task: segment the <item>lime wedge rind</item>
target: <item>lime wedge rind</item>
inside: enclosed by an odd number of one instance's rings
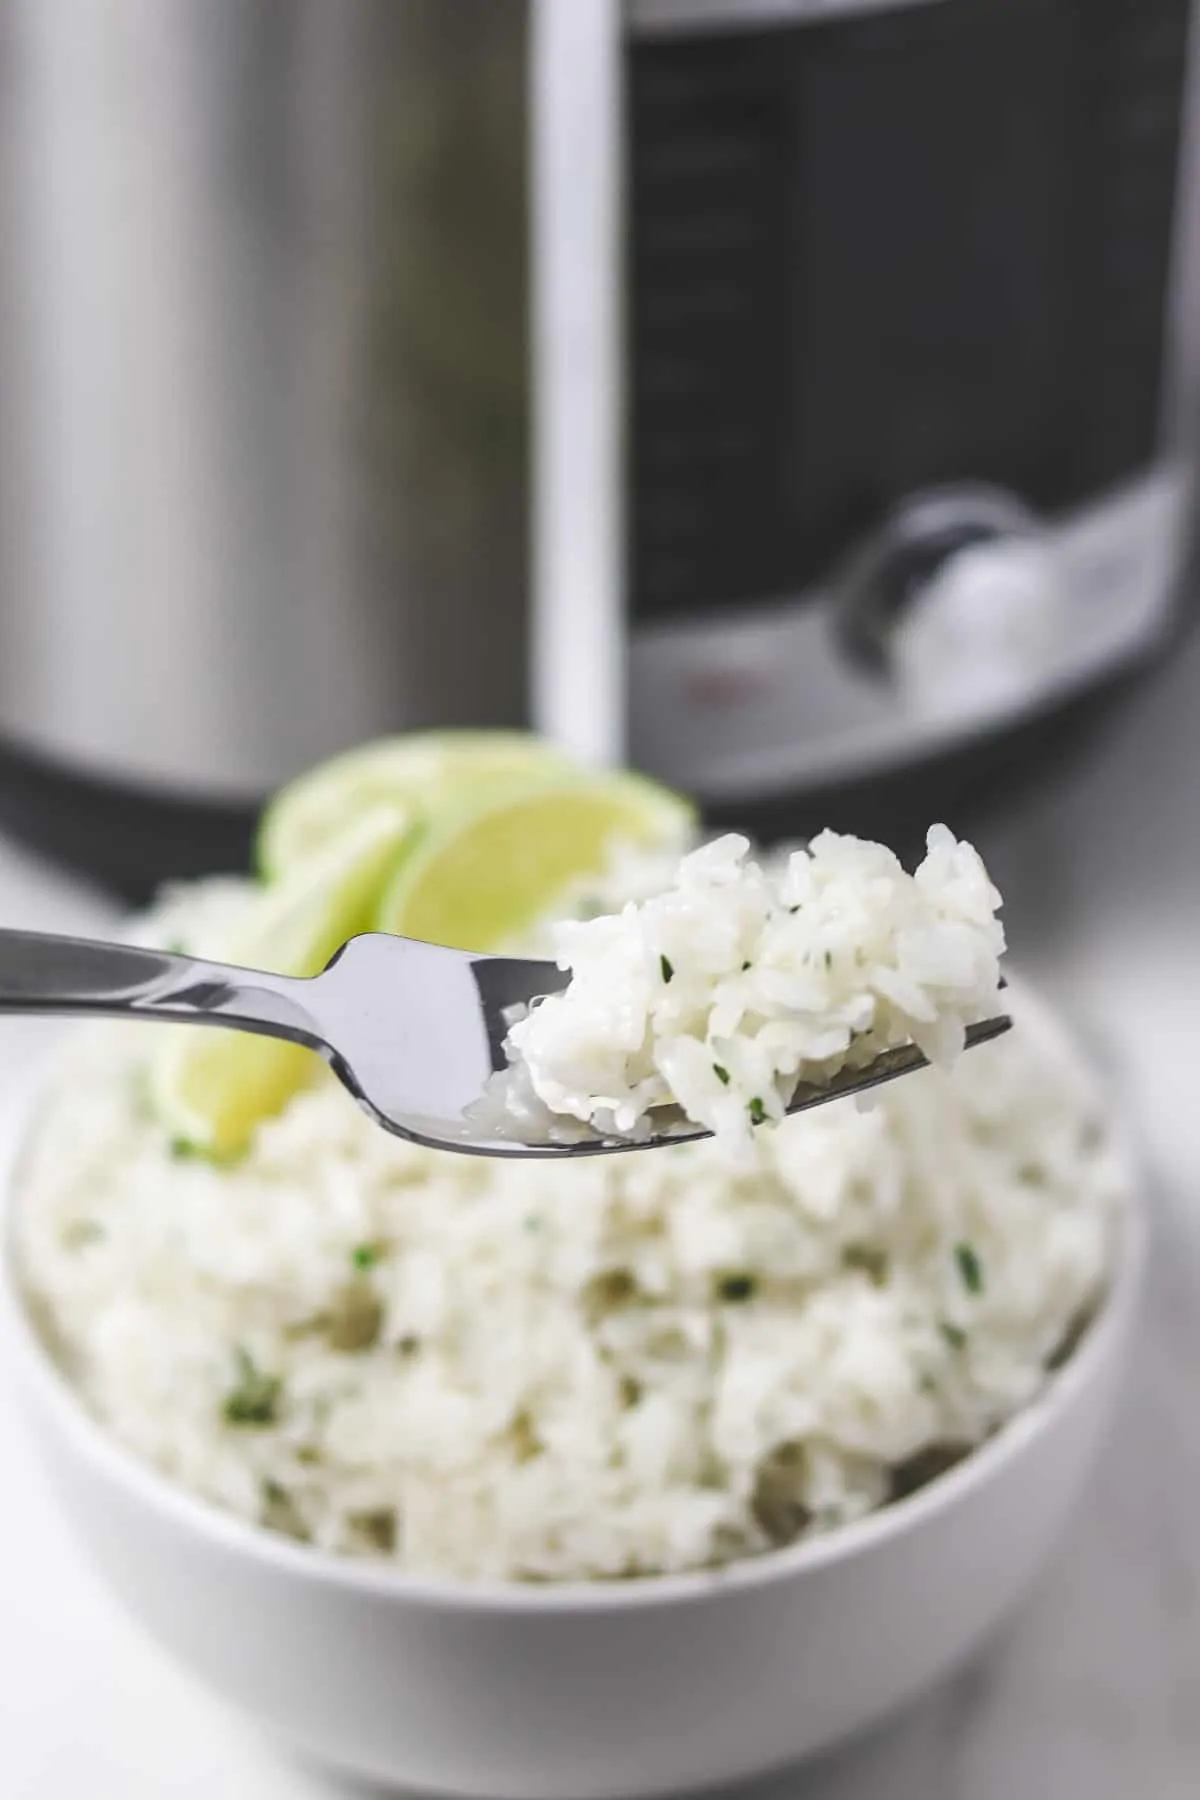
[[[553,912],[555,902],[584,878],[602,876],[621,843],[682,850],[694,828],[694,810],[679,796],[644,777],[624,773],[600,777],[576,776],[567,782],[550,783],[447,816],[434,825],[399,868],[381,903],[378,929],[483,953],[504,949]]]
[[[532,734],[515,731],[425,732],[381,740],[340,755],[301,776],[280,791],[264,811],[256,846],[257,865],[268,879],[277,879],[321,849],[345,824],[370,806],[391,801],[429,819],[465,804],[474,804],[540,781],[565,778],[572,770],[568,759],[551,744]]]
[[[282,882],[258,890],[237,927],[222,944],[207,947],[214,957],[230,964],[301,976],[318,974],[346,939],[372,927],[381,893],[420,835],[402,808],[375,807]],[[150,1069],[151,1094],[159,1117],[177,1146],[219,1160],[235,1157],[247,1147],[260,1120],[279,1112],[318,1072],[318,1060],[312,1052],[275,1039],[217,1029],[187,1028],[162,1033]]]
[[[269,872],[226,941],[202,947],[220,961],[300,976],[318,974],[345,940],[363,930],[379,929],[483,952],[507,948],[545,920],[581,881],[604,875],[621,843],[680,852],[695,829],[692,808],[680,796],[637,774],[593,775],[576,767],[542,739],[516,732],[427,733],[373,743],[321,766],[284,789],[265,813],[259,841],[260,864]],[[319,1058],[297,1046],[245,1033],[188,1028],[157,1034],[149,1085],[160,1119],[179,1150],[223,1162],[243,1153],[262,1120],[278,1112],[320,1072]]]

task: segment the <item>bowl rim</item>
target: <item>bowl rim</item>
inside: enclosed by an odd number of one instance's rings
[[[432,1611],[518,1616],[617,1612],[694,1605],[827,1569],[905,1537],[966,1499],[1044,1436],[1099,1375],[1121,1343],[1136,1312],[1148,1251],[1149,1227],[1143,1164],[1127,1121],[1110,1111],[1110,1144],[1125,1175],[1126,1198],[1115,1222],[1109,1278],[1084,1336],[1064,1365],[1052,1374],[1037,1395],[953,1467],[917,1491],[821,1536],[707,1569],[607,1581],[578,1579],[543,1583],[496,1579],[478,1581],[410,1572],[379,1559],[359,1559],[295,1542],[189,1491],[128,1448],[95,1417],[54,1358],[35,1324],[17,1266],[11,1187],[44,1082],[22,1083],[22,1097],[0,1109],[0,1194],[0,1316],[22,1377],[75,1455],[94,1472],[179,1529],[194,1532],[225,1553],[269,1566],[281,1576]],[[1041,1030],[1048,1024],[1080,1064],[1080,1053],[1050,1008],[1022,982],[1024,1004]]]

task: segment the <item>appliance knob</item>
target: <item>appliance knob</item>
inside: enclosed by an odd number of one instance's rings
[[[893,509],[879,530],[849,559],[834,587],[834,617],[843,649],[855,663],[890,681],[904,710],[921,719],[960,719],[1004,713],[1027,702],[1052,680],[1060,658],[1068,601],[1052,539],[1029,508],[1008,492],[975,483],[915,493]]]

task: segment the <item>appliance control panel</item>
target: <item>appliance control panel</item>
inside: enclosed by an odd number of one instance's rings
[[[894,521],[884,521],[862,546],[866,572],[853,558],[828,585],[813,587],[786,605],[646,624],[634,631],[630,645],[630,744],[636,765],[714,802],[775,793],[897,766],[1035,713],[1159,647],[1170,631],[1179,601],[1180,553],[1190,509],[1188,479],[1181,466],[1167,466],[1053,527],[1023,513],[1019,528],[971,537],[912,579],[892,585],[903,564]],[[870,637],[847,627],[860,607],[870,620]]]
[[[625,45],[629,129],[629,606],[634,627],[741,611],[816,591],[833,565],[906,495],[965,478],[1013,491],[1045,517],[1068,517],[1145,474],[1163,454],[1162,394],[1171,387],[1170,299],[1177,228],[1200,209],[1200,181],[1181,163],[1190,0],[924,0],[914,5],[702,4],[702,0],[639,0],[635,28]],[[1200,309],[1191,308],[1184,329],[1200,338]]]

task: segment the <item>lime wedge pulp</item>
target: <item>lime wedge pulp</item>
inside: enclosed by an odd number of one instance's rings
[[[545,780],[565,778],[572,770],[567,758],[543,738],[517,731],[439,731],[379,740],[325,762],[283,788],[267,807],[260,827],[257,849],[259,869],[272,880],[295,868],[372,805],[392,803],[428,818]]]
[[[560,895],[581,878],[601,874],[619,842],[683,849],[695,819],[688,801],[636,774],[616,774],[544,785],[486,803],[435,824],[402,863],[383,902],[377,924],[381,930],[482,953],[502,948],[551,912]]]
[[[380,895],[414,839],[410,817],[396,806],[372,807],[285,879],[256,893],[228,942],[206,947],[219,960],[239,966],[301,976],[319,973],[346,939],[372,927]],[[164,1032],[151,1067],[151,1089],[158,1112],[174,1137],[190,1149],[222,1160],[244,1151],[260,1121],[277,1113],[316,1074],[318,1063],[312,1051],[274,1039],[221,1029],[188,1027]]]

